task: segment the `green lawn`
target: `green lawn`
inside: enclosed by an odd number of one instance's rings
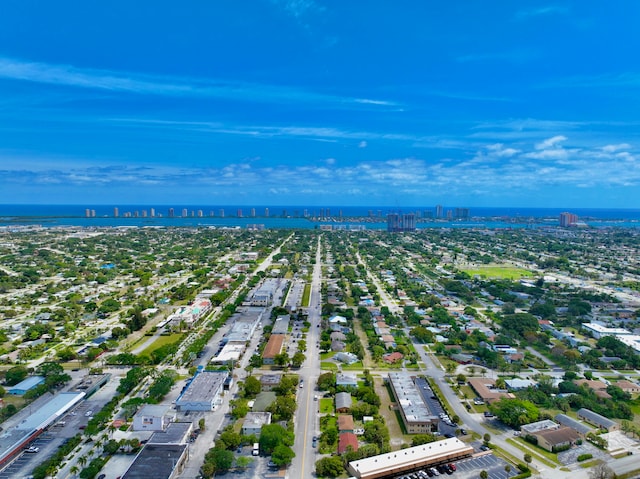
[[[333,414],[334,410],[334,402],[332,398],[321,398],[320,400],[319,398],[320,404],[320,413],[331,414]]]
[[[349,365],[345,364],[342,365],[342,370],[361,370],[363,369],[363,365],[362,361],[359,361]]]
[[[321,364],[321,369],[323,370],[336,371],[338,370],[338,366],[335,363],[327,361],[322,361]]]
[[[302,306],[304,307],[308,307],[309,305],[310,298],[311,286],[308,282],[307,284],[305,284],[303,293],[302,298]]]
[[[527,270],[508,265],[480,265],[472,269],[463,269],[463,271],[473,277],[476,275],[489,278],[509,279],[516,280],[525,277],[532,277],[533,273]]]
[[[173,333],[175,334],[165,335],[159,336],[152,344],[143,350],[140,354],[140,356],[149,356],[155,350],[163,346],[177,342],[181,340],[185,336],[181,333]]]

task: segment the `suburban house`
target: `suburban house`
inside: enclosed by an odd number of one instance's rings
[[[261,376],[260,380],[261,386],[261,391],[271,391],[281,383],[282,376],[277,374],[266,374]]]
[[[356,375],[342,373],[338,373],[336,376],[336,386],[354,387],[358,387],[358,381]]]
[[[271,412],[248,412],[245,418],[242,428],[242,435],[254,435],[259,438],[262,426],[265,425],[271,424]]]
[[[338,454],[342,454],[346,452],[351,448],[352,451],[358,451],[358,440],[356,435],[350,432],[339,433],[338,448]]]
[[[393,353],[384,354],[383,356],[383,360],[389,364],[393,364],[403,359],[403,354],[399,352],[391,352]]]
[[[344,392],[338,392],[335,397],[335,406],[336,412],[341,413],[346,413],[350,411],[352,404],[352,398],[350,393]]]
[[[467,381],[471,387],[484,402],[489,403],[505,398],[514,398],[514,395],[504,390],[500,390],[495,387],[495,379],[489,378],[471,378]]]
[[[337,424],[339,433],[347,432],[352,433],[354,432],[354,423],[353,416],[349,415],[339,415],[337,419]]]

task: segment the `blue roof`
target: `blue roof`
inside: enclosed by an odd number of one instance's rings
[[[30,376],[25,379],[19,383],[10,388],[9,391],[27,391],[31,389],[44,382],[45,378],[41,376]]]

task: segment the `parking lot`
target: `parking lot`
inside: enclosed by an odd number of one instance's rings
[[[425,379],[421,378],[416,378],[415,383],[416,387],[420,392],[425,403],[434,415],[440,416],[442,413],[446,413],[442,407],[438,399],[433,397],[435,397],[433,392]],[[457,428],[456,426],[450,426],[440,419],[438,426],[440,434],[445,435],[449,434],[454,435]]]
[[[8,466],[0,472],[0,479],[16,479],[28,477],[33,469],[42,462],[42,457],[40,452],[36,453],[31,453],[23,452]],[[41,450],[45,449],[53,440],[53,436],[46,434],[34,440],[30,445],[38,448]]]
[[[486,454],[462,460],[455,462],[458,471],[455,474],[456,479],[477,479],[481,470],[487,470],[489,478],[496,479],[508,479],[520,473],[515,467],[511,466],[511,470],[508,472],[505,471],[506,462],[492,454]]]

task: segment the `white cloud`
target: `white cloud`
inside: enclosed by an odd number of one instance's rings
[[[566,141],[568,138],[562,135],[557,135],[555,136],[547,139],[535,145],[535,148],[539,150],[543,150],[551,148],[557,145],[558,143]]]
[[[366,148],[368,146],[367,141],[363,141],[365,140],[361,141],[360,141],[358,145],[358,148]]]
[[[602,148],[603,151],[608,153],[615,152],[620,150],[624,150],[632,148],[630,147],[632,146],[626,143],[622,143],[620,144],[615,144],[607,145],[603,147]]]
[[[222,98],[240,101],[300,103],[313,103],[324,108],[329,103],[335,108],[349,109],[362,105],[369,107],[385,107],[397,104],[388,101],[371,99],[359,99],[325,94],[289,86],[285,87],[217,79],[172,77],[160,75],[144,75],[138,73],[81,68],[70,65],[65,65],[30,62],[0,56],[0,78],[71,87],[132,94],[177,97]]]

